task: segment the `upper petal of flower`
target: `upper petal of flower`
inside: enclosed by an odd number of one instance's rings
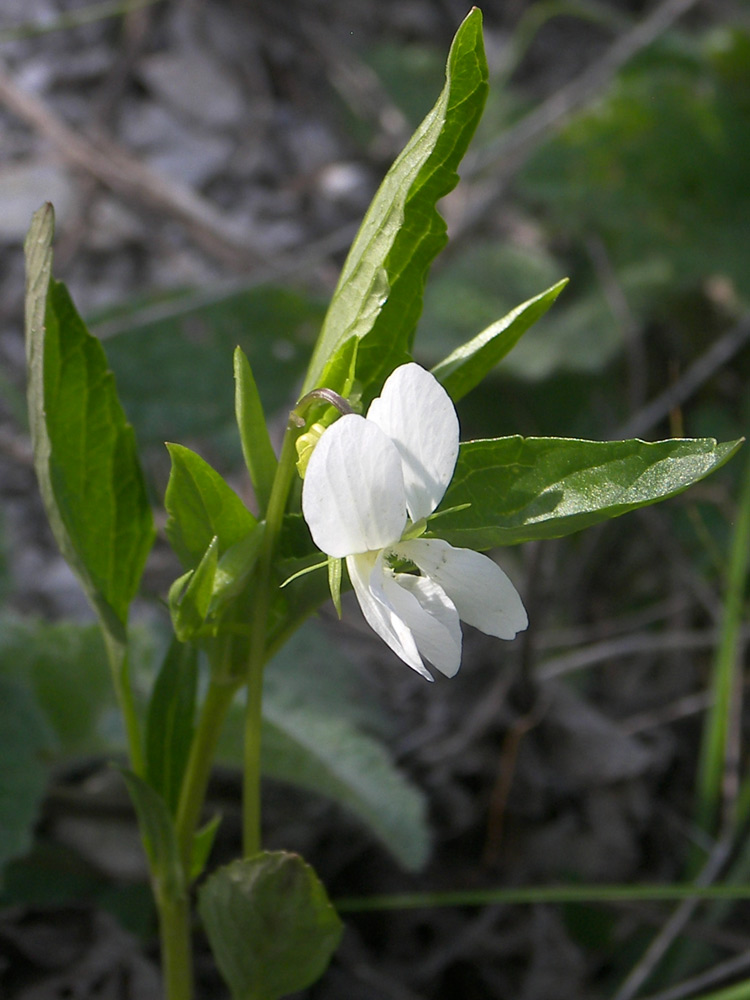
[[[400,538],[406,523],[406,501],[401,460],[395,444],[377,425],[358,415],[350,414],[342,417],[324,432],[310,458],[303,485],[302,498],[303,513],[315,542],[324,553],[336,557],[383,548]]]
[[[505,639],[513,639],[518,632],[527,628],[528,618],[520,597],[507,575],[488,557],[469,549],[455,548],[442,539],[419,538],[399,543],[394,550],[412,561],[424,573],[441,586],[455,605],[462,620],[488,634]]]
[[[445,390],[431,374],[414,362],[396,368],[384,384],[380,398],[373,399],[366,418],[375,423],[393,440],[401,455],[408,510],[413,521],[426,517],[434,511],[442,498],[452,477],[458,455],[459,427],[454,405]]]
[[[397,614],[410,630],[416,642],[419,653],[445,675],[451,678],[458,671],[461,659],[462,639],[459,616],[455,606],[440,586],[428,578],[402,573],[394,575],[385,573],[383,590],[385,595]]]
[[[386,596],[384,590],[385,572],[382,553],[370,552],[347,556],[347,570],[364,617],[370,626],[402,660],[428,680],[433,679],[425,667],[411,631],[398,614]]]

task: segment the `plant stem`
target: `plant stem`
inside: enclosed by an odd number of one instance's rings
[[[246,858],[258,853],[261,848],[260,772],[263,670],[267,657],[267,639],[268,617],[271,600],[271,571],[275,549],[281,530],[288,496],[295,470],[296,454],[296,440],[302,430],[290,421],[283,442],[280,457],[269,500],[266,517],[266,529],[258,562],[248,662],[247,683],[248,687],[244,729],[243,792],[243,853]]]
[[[699,826],[708,832],[713,833],[719,814],[727,768],[727,754],[731,753],[729,742],[732,726],[733,703],[741,692],[739,681],[742,659],[741,629],[746,585],[750,570],[750,459],[747,460],[734,531],[732,535],[720,640],[715,656],[711,686],[712,706],[707,716],[699,767],[696,820]]]
[[[262,662],[259,669],[255,666],[251,667],[248,678],[243,757],[243,853],[245,857],[250,857],[261,850],[260,762],[261,748],[263,666]]]
[[[159,917],[164,993],[167,1000],[193,1000],[193,977],[190,904],[187,892],[181,894],[175,898],[157,890],[155,893]]]
[[[118,705],[124,722],[132,771],[142,778],[145,772],[145,761],[140,729],[130,678],[126,635],[115,635],[109,625],[101,619],[101,625]]]
[[[191,748],[184,776],[175,823],[179,852],[186,880],[189,881],[192,862],[193,840],[203,806],[215,750],[226,714],[237,690],[238,684],[218,681],[212,678],[208,688]]]

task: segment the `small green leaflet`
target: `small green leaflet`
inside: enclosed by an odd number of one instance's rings
[[[547,312],[569,280],[563,279],[542,293],[523,303],[481,332],[476,337],[459,347],[432,369],[432,373],[445,388],[455,403],[477,386],[499,361],[508,354],[525,332]]]
[[[261,516],[265,514],[278,463],[268,433],[268,429],[256,383],[248,360],[241,348],[237,347],[234,354],[235,400],[236,417],[240,435],[243,454],[255,491]]]
[[[185,566],[191,568],[197,567],[214,537],[218,538],[218,552],[219,556],[252,532],[258,522],[235,492],[207,462],[189,448],[175,444],[168,444],[172,467],[164,503],[168,512],[166,531],[171,545]]]

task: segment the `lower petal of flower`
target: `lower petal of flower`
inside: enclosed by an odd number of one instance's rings
[[[362,554],[350,555],[346,559],[348,573],[363,615],[370,626],[402,660],[428,680],[434,680],[425,667],[411,631],[397,613],[386,597],[383,588],[385,572],[381,553],[367,552]]]
[[[488,634],[504,639],[511,639],[528,626],[528,618],[521,599],[511,581],[495,562],[488,557],[471,549],[455,548],[443,540],[419,538],[399,543],[393,550],[411,561],[442,588],[456,607],[461,620]]]
[[[421,655],[448,677],[454,676],[459,668],[461,659],[462,637],[458,612],[442,588],[428,578],[402,573],[391,575],[386,573],[384,580],[384,594],[396,613],[411,631]]]

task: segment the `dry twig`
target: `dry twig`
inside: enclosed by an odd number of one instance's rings
[[[679,379],[656,397],[615,432],[614,437],[623,439],[641,436],[668,415],[670,411],[686,402],[703,384],[725,365],[750,341],[750,316],[745,316],[720,337],[689,367]]]

